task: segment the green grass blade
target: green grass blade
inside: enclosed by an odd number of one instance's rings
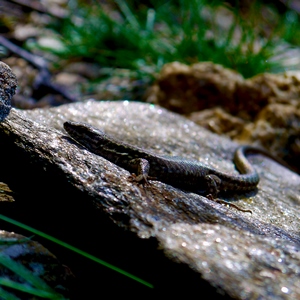
[[[73,246],[58,239],[31,227],[22,223],[0,214],[0,219],[17,226],[27,230],[35,234],[47,239],[64,247],[89,259],[94,261],[108,268],[142,284],[150,288],[154,288],[154,286],[150,283],[138,277],[115,266],[100,259]]]
[[[6,291],[0,287],[0,299],[11,300],[21,300],[21,299],[10,293]]]
[[[130,24],[133,28],[138,29],[140,27],[138,22],[137,20],[126,3],[125,1],[117,0],[114,1],[117,3],[121,10],[124,15]]]
[[[27,293],[44,298],[48,299],[57,300],[61,299],[59,300],[67,299],[62,296],[63,295],[58,295],[58,294],[54,292],[50,292],[39,289],[34,288],[28,285],[16,282],[4,277],[0,277],[0,285],[2,285],[8,287]],[[6,297],[4,298],[1,292],[2,292],[0,287],[0,293],[1,299],[7,299]],[[13,299],[20,299],[15,296],[14,297],[16,298],[10,298]]]
[[[13,260],[8,256],[3,254],[4,253],[0,253],[0,264],[4,265],[4,266],[12,271],[22,277],[31,284],[37,288],[41,290],[47,291],[51,293],[55,293],[55,291],[43,280],[37,276],[35,275],[29,270],[21,264]]]

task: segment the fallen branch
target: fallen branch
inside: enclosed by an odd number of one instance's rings
[[[13,2],[21,6],[29,8],[35,11],[53,16],[53,17],[62,19],[66,17],[66,11],[62,8],[55,6],[57,7],[50,7],[48,8],[43,5],[40,1],[24,0],[11,0],[11,2]]]
[[[49,93],[60,94],[66,99],[71,102],[77,102],[78,100],[77,98],[67,91],[61,86],[52,82],[51,79],[52,75],[48,68],[48,63],[41,57],[35,55],[25,50],[14,44],[4,37],[0,35],[0,45],[2,45],[10,51],[27,61],[32,65],[39,70],[39,72],[35,79],[33,86],[34,91],[32,96],[41,98],[44,94],[45,95]]]

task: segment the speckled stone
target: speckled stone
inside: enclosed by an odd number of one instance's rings
[[[67,179],[68,183],[91,197],[98,208],[107,214],[117,223],[136,233],[141,238],[146,239],[152,237],[158,241],[161,249],[173,260],[187,264],[212,285],[235,299],[295,299],[300,297],[300,261],[299,212],[300,198],[299,194],[300,179],[298,175],[262,156],[250,157],[261,178],[257,191],[246,195],[234,195],[227,199],[242,208],[251,210],[252,214],[239,211],[232,207],[227,207],[196,194],[187,192],[157,181],[150,181],[150,185],[140,186],[132,182],[127,171],[88,151],[70,139],[61,125],[68,120],[88,123],[126,142],[149,149],[160,154],[180,156],[198,160],[222,171],[230,173],[237,173],[232,162],[233,153],[237,145],[228,139],[211,133],[186,119],[157,106],[135,102],[121,101],[114,102],[106,101],[98,102],[92,100],[84,102],[66,105],[54,108],[23,111],[13,109],[7,119],[0,124],[0,137],[8,146],[22,149],[33,164],[42,164],[45,170],[50,167]]]

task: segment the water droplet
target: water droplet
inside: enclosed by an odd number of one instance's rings
[[[205,261],[202,262],[203,267],[208,267],[208,263]]]

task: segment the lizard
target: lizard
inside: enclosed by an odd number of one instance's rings
[[[250,210],[244,210],[239,208],[233,204],[216,198],[220,192],[248,192],[256,189],[260,179],[258,174],[246,157],[246,154],[262,154],[282,164],[280,160],[274,157],[265,150],[247,145],[240,146],[236,149],[233,160],[240,173],[236,175],[224,173],[206,165],[196,160],[189,160],[177,157],[158,155],[153,152],[124,142],[116,139],[108,135],[102,131],[87,124],[68,121],[64,123],[64,128],[71,138],[78,142],[91,152],[101,156],[115,164],[135,174],[135,182],[147,182],[148,179],[153,179],[161,181],[165,183],[204,195],[213,200],[219,202],[228,204],[242,211],[251,212]]]

